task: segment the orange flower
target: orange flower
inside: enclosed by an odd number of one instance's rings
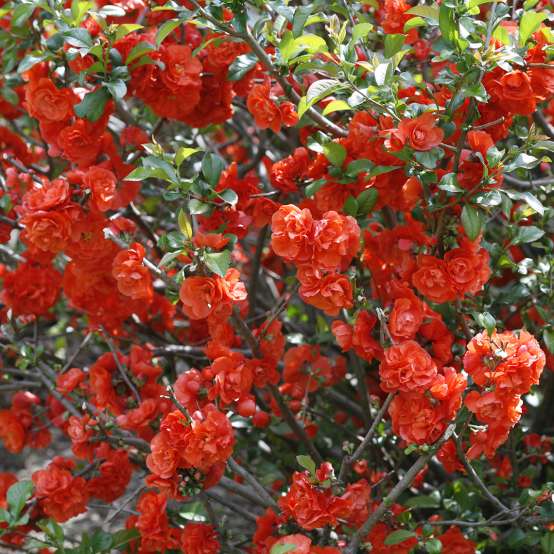
[[[390,314],[389,321],[389,329],[392,335],[396,339],[413,339],[418,331],[423,321],[423,306],[421,301],[410,291],[406,291],[406,296],[396,299]]]
[[[456,299],[456,293],[452,287],[444,262],[436,257],[428,255],[420,255],[417,261],[418,265],[418,269],[412,276],[412,283],[419,292],[433,302],[440,303],[451,301]]]
[[[182,551],[188,554],[216,554],[220,552],[220,544],[217,539],[217,534],[211,524],[204,523],[188,523],[183,529],[181,537],[181,543]]]
[[[437,368],[430,355],[416,341],[409,340],[392,346],[384,351],[384,355],[380,365],[381,388],[387,392],[403,391],[408,392],[412,391],[422,393],[430,388],[437,374]]]
[[[404,120],[400,122],[398,129],[395,135],[403,144],[406,144],[415,150],[420,151],[427,151],[439,145],[442,141],[445,133],[438,127],[436,127],[436,117],[430,112],[425,112],[424,114],[414,119]]]
[[[294,205],[283,205],[273,214],[272,221],[272,247],[276,254],[290,261],[302,262],[310,260],[312,256],[313,244],[313,230],[314,226],[312,216],[309,209],[301,209]]]
[[[92,194],[92,204],[100,211],[106,211],[113,207],[114,202],[117,193],[116,189],[117,179],[113,172],[107,169],[97,166],[91,166],[84,175],[83,179],[83,183],[85,187],[90,189]]]
[[[501,100],[501,107],[508,112],[523,115],[531,115],[536,109],[536,103],[529,76],[525,73],[519,70],[515,70],[504,74],[499,80],[499,84]]]
[[[270,88],[269,84],[261,84],[253,86],[247,98],[247,107],[249,111],[253,116],[257,127],[261,129],[270,128],[276,133],[280,131],[281,125],[281,113],[278,106],[270,98]]]
[[[25,236],[34,246],[40,250],[57,253],[64,249],[70,239],[72,228],[72,219],[70,210],[60,210],[58,211],[38,211],[30,213],[21,218],[21,222],[25,227]]]
[[[74,95],[70,89],[57,89],[53,82],[49,79],[45,78],[41,78],[36,81],[30,81],[26,88],[26,99],[29,115],[47,123],[58,122],[65,121],[73,115],[73,103],[75,102]]]
[[[145,252],[143,247],[138,243],[133,243],[130,248],[119,252],[113,260],[112,273],[117,282],[118,289],[124,295],[136,300],[139,299],[151,300],[153,296],[152,280],[149,270],[142,264]]]
[[[334,211],[330,211],[323,214],[321,220],[315,222],[313,242],[314,246],[313,263],[321,268],[330,269],[346,269],[359,248],[360,229],[356,220],[350,216],[345,216]]]
[[[352,286],[350,281],[347,276],[336,273],[329,274],[322,277],[319,273],[308,266],[299,268],[298,277],[301,283],[299,291],[300,297],[306,302],[322,310],[327,314],[331,316],[336,316],[342,308],[348,309],[352,307]]]

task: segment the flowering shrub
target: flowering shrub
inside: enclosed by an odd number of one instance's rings
[[[417,0],[384,0],[289,2],[252,0],[13,0],[0,3],[0,40],[3,68],[0,90],[0,550],[69,554],[182,552],[186,554],[238,553],[266,554],[554,552],[554,475],[552,455],[554,384],[554,220],[552,155],[554,151],[554,11],[547,0]]]

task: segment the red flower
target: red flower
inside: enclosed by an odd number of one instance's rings
[[[83,183],[85,187],[90,189],[92,194],[92,201],[94,206],[100,211],[106,211],[114,207],[114,203],[117,193],[116,189],[117,181],[116,177],[112,171],[98,166],[93,166],[88,169],[83,178]]]
[[[310,210],[306,209],[301,209],[294,205],[285,205],[280,207],[278,211],[272,216],[272,240],[271,245],[276,254],[290,261],[303,262],[307,261],[311,259],[313,246],[313,236],[314,224]]]
[[[298,270],[298,278],[301,283],[299,291],[300,297],[306,302],[322,310],[327,314],[331,316],[336,316],[342,308],[350,309],[353,306],[352,297],[353,292],[351,283],[347,276],[336,273],[332,273],[322,277],[319,273],[308,266],[304,266]]]
[[[135,300],[142,299],[150,301],[153,296],[152,280],[150,270],[143,265],[143,261],[145,253],[143,246],[138,243],[133,243],[129,249],[120,251],[113,260],[113,267],[112,272],[113,276],[117,281],[118,288],[121,293]]]
[[[4,277],[3,302],[12,309],[15,315],[46,315],[51,307],[55,304],[61,287],[61,274],[50,266],[38,266],[23,262],[15,271],[7,273]]]
[[[85,480],[81,477],[74,477],[69,470],[74,466],[71,461],[61,458],[57,458],[45,468],[33,473],[32,478],[35,485],[35,494],[45,514],[59,522],[64,522],[73,517],[86,511],[86,505],[88,501],[88,494]]]
[[[420,255],[417,261],[418,265],[418,269],[412,276],[412,283],[419,292],[433,302],[440,303],[451,301],[456,299],[456,293],[452,285],[444,261],[429,255]]]
[[[347,268],[359,247],[360,229],[356,220],[352,217],[343,215],[333,211],[324,213],[321,219],[314,224],[313,239],[314,249],[312,263],[320,268],[341,270]]]
[[[0,410],[0,440],[2,440],[4,448],[11,453],[16,454],[22,451],[25,445],[25,440],[26,434],[25,429],[19,419],[11,410],[6,409],[4,410]]]
[[[234,432],[226,415],[218,410],[214,405],[209,404],[201,410],[194,412],[190,426],[186,428],[183,449],[179,452],[187,466],[197,468],[205,472],[218,463],[226,462],[231,455],[235,444]]]
[[[444,137],[444,132],[440,128],[436,126],[436,117],[430,112],[425,112],[424,114],[413,119],[406,120],[402,120],[399,125],[395,135],[400,140],[402,144],[406,144],[415,150],[422,151],[427,151],[439,145],[442,141]]]
[[[294,518],[298,525],[304,529],[309,530],[321,528],[327,525],[335,526],[337,522],[336,518],[335,511],[340,503],[339,499],[333,496],[330,489],[320,489],[310,483],[310,479],[307,473],[294,472],[292,479],[292,484],[287,494],[279,499],[279,505],[283,512],[290,517]]]
[[[247,108],[254,117],[257,126],[262,129],[270,128],[275,132],[279,132],[281,125],[281,115],[279,109],[275,103],[269,98],[270,94],[270,88],[269,84],[260,84],[252,87],[247,98]]]
[[[501,98],[500,103],[501,108],[506,111],[511,113],[523,115],[531,115],[536,109],[536,103],[529,76],[525,73],[519,70],[514,70],[503,74],[498,83]]]
[[[476,546],[474,542],[464,537],[464,536],[459,528],[455,526],[450,526],[446,532],[437,537],[442,544],[443,550],[451,554],[475,554],[476,550]]]
[[[217,554],[220,550],[220,544],[217,538],[217,534],[212,525],[205,523],[188,523],[184,528],[181,535],[181,547],[186,554]]]
[[[430,355],[416,341],[410,340],[392,346],[385,350],[380,366],[381,388],[387,392],[401,391],[406,392],[412,391],[421,393],[430,388],[437,374],[437,368]]]

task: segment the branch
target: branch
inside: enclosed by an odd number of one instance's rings
[[[352,455],[353,456],[344,456],[339,473],[338,480],[342,482],[351,466],[361,457],[365,450],[370,444],[378,426],[394,397],[394,393],[390,393],[385,400],[372,423],[366,435],[361,443]]]
[[[440,439],[429,452],[421,456],[408,470],[404,476],[395,486],[383,500],[377,508],[357,531],[353,536],[349,545],[345,550],[345,554],[355,554],[363,537],[365,537],[390,507],[406,489],[408,489],[412,482],[444,442],[450,438],[455,428],[455,424],[450,424]]]
[[[511,511],[501,501],[490,492],[468,460],[463,450],[460,438],[455,433],[454,435],[457,453],[460,460],[464,466],[469,476],[472,480],[481,490],[486,498],[499,509],[501,513]]]

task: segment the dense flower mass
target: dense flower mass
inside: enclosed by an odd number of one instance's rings
[[[184,0],[27,0],[0,3],[0,156],[0,550],[36,553],[244,554],[439,554],[552,552],[554,309],[553,270],[554,10],[546,0],[500,2],[449,0],[256,1]]]

